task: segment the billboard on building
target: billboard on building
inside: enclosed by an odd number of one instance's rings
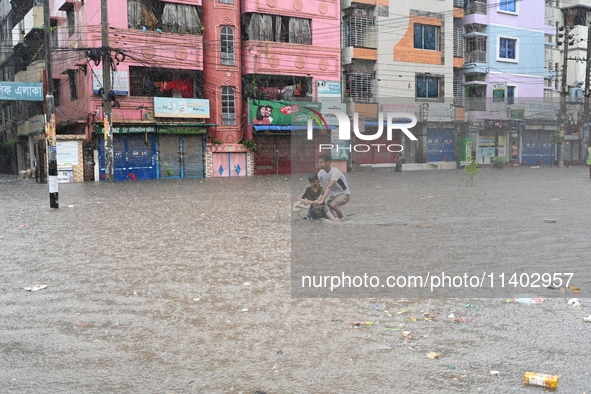
[[[523,115],[524,119],[547,120],[552,121],[556,121],[558,116],[558,112],[560,108],[559,103],[545,102],[523,102],[524,109],[523,110]]]
[[[210,118],[210,113],[209,100],[203,99],[170,98],[166,97],[154,97],[154,117],[161,117],[192,118]]]
[[[316,85],[317,94],[318,98],[325,97],[330,97],[341,98],[341,81],[337,81],[317,80]]]
[[[111,88],[115,95],[129,95],[129,73],[126,71],[111,71]],[[102,69],[92,69],[93,94],[99,94],[99,90],[103,87],[103,73]]]
[[[423,121],[436,122],[451,122],[455,120],[455,108],[453,104],[437,103],[423,103],[421,107],[421,118]]]
[[[305,125],[308,119],[314,120],[318,118],[313,111],[320,112],[322,108],[322,103],[318,102],[302,102],[278,101],[256,100],[250,100],[249,105],[249,116],[250,124],[257,125],[285,125],[300,124]]]

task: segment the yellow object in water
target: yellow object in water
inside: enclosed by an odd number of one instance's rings
[[[526,372],[524,376],[524,384],[531,385],[540,386],[548,388],[557,388],[559,376],[534,373],[530,372]]]

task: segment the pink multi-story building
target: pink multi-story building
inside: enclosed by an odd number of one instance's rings
[[[244,110],[249,125],[255,125],[246,129],[246,138],[255,142],[258,148],[255,157],[255,174],[289,173],[292,169],[290,144],[293,133],[288,122],[278,111],[294,101],[318,101],[327,95],[341,97],[340,30],[340,0],[255,0],[242,2],[242,62],[243,96],[249,100]],[[271,114],[264,119],[256,119],[257,109],[269,105]],[[313,170],[315,161],[312,157],[304,162],[304,167],[293,170]]]
[[[101,0],[51,0],[52,46],[52,75],[56,105],[58,144],[58,166],[72,172],[74,181],[105,179],[104,96],[111,102],[115,180],[212,176],[243,176],[256,173],[254,155],[241,142],[257,140],[259,162],[275,159],[273,172],[289,170],[289,165],[281,166],[276,160],[289,158],[289,131],[260,130],[250,127],[249,106],[256,100],[317,100],[317,86],[325,86],[328,82],[340,92],[340,5],[338,0],[311,1],[293,0],[184,0],[168,1],[146,0],[108,0],[109,46],[112,61],[111,92],[104,91],[101,55],[107,49],[101,35]]]

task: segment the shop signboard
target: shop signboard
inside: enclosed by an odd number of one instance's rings
[[[157,117],[182,118],[210,118],[210,111],[209,100],[205,99],[172,98],[167,97],[154,97],[154,116]]]

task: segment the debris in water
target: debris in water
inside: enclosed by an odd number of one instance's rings
[[[431,353],[426,353],[426,355],[428,358],[435,359],[439,359],[439,354],[438,354],[434,352],[429,352]]]
[[[559,376],[534,373],[530,372],[526,372],[524,376],[524,384],[529,385],[541,386],[548,388],[555,388],[558,386],[558,382]]]
[[[37,285],[33,287],[24,287],[23,289],[27,291],[36,291],[44,289],[48,287],[47,285]]]

